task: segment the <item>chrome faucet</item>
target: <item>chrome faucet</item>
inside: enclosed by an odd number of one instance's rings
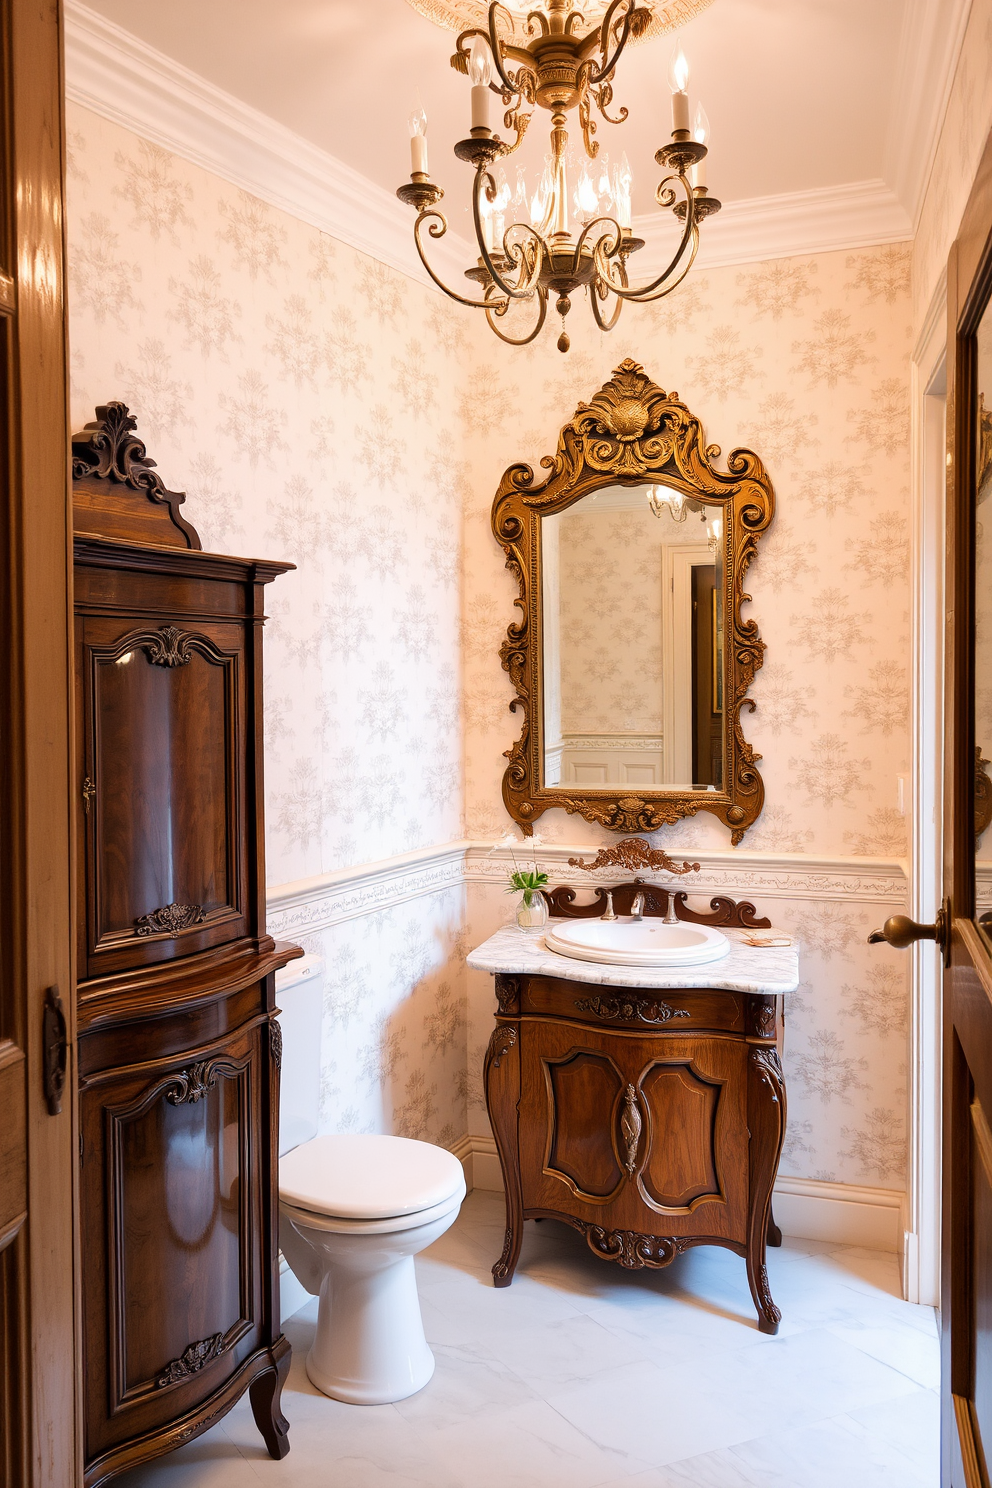
[[[679,922],[676,912],[675,905],[675,895],[670,891],[666,890],[666,911],[663,923],[667,925],[677,925]]]
[[[636,920],[642,919],[645,908],[645,896],[643,891],[638,891],[632,902],[631,909],[631,916]]]
[[[606,921],[615,921],[618,917],[615,912],[612,899],[612,891],[606,891],[606,908],[600,918]]]

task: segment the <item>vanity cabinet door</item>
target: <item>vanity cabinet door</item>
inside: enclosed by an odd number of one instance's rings
[[[278,1100],[268,1048],[268,1022],[263,1020],[220,1043],[190,1055],[91,1075],[83,1081],[80,1099],[82,1137],[81,1227],[83,1264],[86,1457],[91,1462],[116,1445],[176,1421],[218,1390],[265,1337],[263,1277],[275,1258],[264,1251],[269,1222],[263,1198],[269,1163],[269,1112]]]
[[[245,935],[247,889],[243,859],[245,681],[242,626],[230,622],[150,624],[139,619],[90,615],[77,620],[77,656],[81,746],[82,870],[80,877],[80,961],[88,979],[204,950]]]
[[[662,1234],[703,1234],[744,1242],[748,1194],[748,1154],[746,1112],[746,1044],[737,1040],[703,1036],[647,1036],[528,1019],[521,1028],[520,1158],[524,1208],[565,1211],[589,1222]]]

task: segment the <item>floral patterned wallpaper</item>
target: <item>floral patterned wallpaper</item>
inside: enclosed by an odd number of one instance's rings
[[[267,879],[277,885],[461,837],[460,507],[468,489],[464,442],[452,413],[463,385],[468,340],[459,315],[440,296],[99,117],[70,105],[69,219],[72,404],[75,427],[92,418],[95,404],[119,397],[127,402],[168,486],[188,492],[184,511],[209,549],[292,560],[298,567],[269,588],[265,651]],[[449,1142],[464,1132],[463,892],[457,888],[298,938],[326,959],[322,1108],[329,1129],[382,1129]]]
[[[568,358],[546,344],[512,351],[439,296],[103,119],[69,107],[72,408],[80,424],[108,397],[127,400],[168,485],[189,492],[185,511],[209,548],[292,559],[299,567],[267,592],[267,865],[271,884],[287,883],[463,837],[493,839],[507,830],[499,789],[503,753],[517,732],[496,653],[512,608],[513,588],[489,529],[489,504],[505,465],[552,451],[558,428],[628,354],[702,418],[710,442],[753,445],[769,466],[780,508],[753,571],[754,612],[770,648],[746,730],[762,754],[768,807],[744,847],[804,855],[891,856],[905,851],[905,822],[896,809],[896,776],[908,769],[909,249],[900,246],[699,272],[668,303],[626,309],[617,333],[602,338],[577,303]],[[465,974],[464,953],[512,909],[497,883],[449,887],[299,937],[327,959],[322,1057],[323,1120],[327,1129],[390,1130],[450,1143],[467,1130],[483,1133],[478,1060],[491,1015],[491,989]],[[868,952],[863,939],[880,917],[872,903],[799,897],[774,910],[804,941],[804,988],[789,1024],[790,1136],[785,1172],[901,1189],[905,1149],[906,967],[894,952]],[[666,844],[730,850],[725,828],[705,815],[658,835]],[[577,819],[551,814],[541,824],[554,841],[592,841],[605,835]]]

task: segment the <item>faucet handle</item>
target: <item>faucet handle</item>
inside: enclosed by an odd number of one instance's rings
[[[666,898],[666,909],[663,923],[669,925],[677,925],[679,922],[675,907],[675,897],[672,891],[665,890]]]
[[[612,898],[612,891],[606,890],[606,908],[600,918],[606,921],[615,921],[618,917],[614,910]]]

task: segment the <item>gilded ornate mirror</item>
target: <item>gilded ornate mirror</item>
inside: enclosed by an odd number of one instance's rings
[[[507,468],[494,502],[491,523],[519,585],[520,619],[510,625],[500,655],[518,693],[511,706],[524,714],[522,736],[508,753],[502,794],[509,813],[528,835],[543,812],[558,807],[618,831],[650,831],[706,809],[729,825],[735,845],[760,813],[764,793],[753,750],[742,734],[741,711],[765,648],[754,620],[742,618],[744,575],[775,509],[772,487],[759,456],[745,449],[731,451],[725,473],[714,467],[721,450],[705,444],[700,423],[679,400],[654,384],[629,358],[559,433],[557,452],[540,462],[551,473],[539,485],[527,464]]]

